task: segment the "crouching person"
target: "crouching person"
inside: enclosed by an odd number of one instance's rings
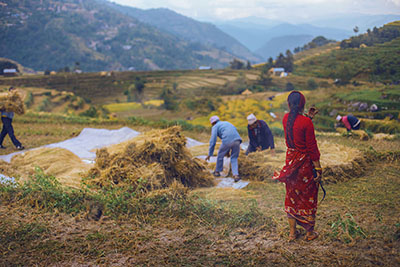
[[[238,158],[240,150],[240,145],[242,140],[235,126],[230,123],[226,121],[220,121],[219,116],[213,116],[209,119],[212,126],[212,131],[210,140],[209,145],[209,152],[206,161],[213,155],[218,136],[222,140],[222,144],[219,149],[218,153],[217,158],[216,168],[213,174],[217,177],[221,176],[220,172],[223,170],[223,166],[224,156],[230,152],[230,159],[232,172],[235,182],[238,182],[240,179],[238,168]]]

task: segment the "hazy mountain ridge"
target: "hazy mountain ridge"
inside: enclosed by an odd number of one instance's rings
[[[286,41],[288,36],[311,35],[309,36],[315,37],[321,35],[330,39],[341,40],[350,37],[352,33],[352,31],[327,27],[319,27],[308,24],[303,24],[297,25],[286,23],[282,23],[271,27],[267,26],[262,30],[261,24],[255,28],[246,28],[246,23],[240,28],[236,26],[231,26],[227,24],[217,26],[230,34],[249,47],[251,47],[254,52],[259,54],[260,50],[267,51],[268,43],[273,39],[280,37],[286,37]],[[291,47],[293,45],[288,45],[284,42],[278,45],[283,49],[282,53]],[[270,54],[277,49],[275,47],[271,47],[271,51],[259,55],[265,56],[265,54]],[[298,43],[297,47],[306,44]],[[296,39],[289,42],[292,43],[296,42]],[[297,39],[299,38],[295,37],[293,38]]]
[[[206,45],[212,46],[219,49],[225,50],[242,59],[249,60],[253,62],[260,61],[259,57],[255,55],[246,47],[234,38],[210,23],[200,22],[188,17],[184,16],[173,11],[165,8],[150,9],[146,10],[126,6],[122,6],[114,3],[110,3],[110,6],[119,11],[135,18],[142,22],[146,23],[168,32],[189,42],[197,42]]]
[[[347,39],[340,42],[340,49],[329,49],[324,53],[320,53],[314,56],[308,57],[300,61],[296,64],[295,71],[298,75],[321,77],[325,78],[340,79],[343,83],[347,83],[354,78],[367,80],[373,82],[394,83],[398,83],[400,79],[400,21],[395,21],[373,30]]]
[[[295,43],[298,35],[310,35],[314,37],[321,35],[329,39],[340,41],[354,35],[353,28],[357,25],[360,33],[365,32],[368,28],[372,30],[375,27],[380,27],[389,22],[400,19],[400,15],[367,15],[354,13],[347,15],[338,15],[333,18],[328,18],[313,20],[298,24],[293,24],[276,20],[266,19],[255,17],[250,17],[226,21],[219,21],[215,22],[219,28],[235,38],[245,45],[252,51],[264,57],[268,55],[273,55],[278,47],[282,47],[280,52],[284,52],[288,49],[291,49],[292,45],[286,45]],[[278,45],[276,38],[280,37],[286,41]],[[270,49],[267,48],[272,43],[276,43]],[[293,40],[288,39],[288,36],[293,36]],[[298,46],[302,46],[303,44],[299,43]]]
[[[107,7],[101,2],[94,0],[52,0],[39,1],[27,0],[22,2],[13,1],[1,7],[0,12],[1,21],[0,28],[0,56],[15,60],[28,67],[38,70],[57,69],[74,66],[76,61],[84,71],[118,70],[185,69],[196,68],[200,65],[209,65],[216,68],[226,66],[234,56],[224,51],[198,44],[190,43]]]
[[[316,20],[310,21],[310,24],[316,25],[320,25],[322,27],[330,26],[334,25],[334,27],[342,29],[351,30],[356,26],[359,28],[360,33],[366,32],[368,28],[369,29],[373,30],[373,27],[380,27],[387,23],[398,20],[400,20],[400,15],[368,15],[356,13],[348,15],[339,15],[333,18],[320,19]]]
[[[309,42],[314,38],[313,35],[290,35],[286,36],[281,36],[275,37],[269,40],[264,46],[260,48],[256,51],[257,53],[265,58],[270,58],[268,57],[276,58],[280,53],[284,53],[287,49],[288,50],[293,51],[294,48],[301,46]],[[286,50],[282,50],[284,46]]]

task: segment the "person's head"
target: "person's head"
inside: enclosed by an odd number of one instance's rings
[[[14,90],[15,90],[15,88],[11,86],[12,87],[9,87],[8,91],[10,92]]]
[[[290,111],[288,117],[286,128],[286,139],[289,146],[290,147],[294,148],[293,132],[293,128],[294,122],[296,118],[299,114],[303,112],[305,104],[305,98],[303,94],[298,91],[292,91],[289,95],[287,99],[288,104]]]
[[[253,114],[251,114],[247,116],[248,124],[250,126],[254,126],[257,120],[256,116]]]
[[[340,122],[342,118],[342,116],[341,115],[337,115],[336,120],[338,122]]]
[[[212,116],[210,119],[211,126],[212,125],[214,125],[220,120],[218,116]]]
[[[303,94],[301,92],[297,91],[292,91],[289,95],[287,99],[288,104],[290,111],[291,112],[295,112],[299,113],[303,112],[305,104],[305,98]]]

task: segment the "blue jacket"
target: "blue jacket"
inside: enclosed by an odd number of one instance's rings
[[[218,121],[212,128],[212,130],[209,147],[209,151],[208,155],[211,156],[213,155],[215,146],[217,141],[217,137],[219,137],[222,141],[222,145],[226,145],[238,140],[241,142],[242,140],[235,126],[230,123],[226,121]]]
[[[6,117],[12,119],[13,119],[14,115],[14,112],[1,111],[1,117]]]
[[[255,152],[257,147],[261,147],[262,151],[269,148],[273,149],[275,148],[274,143],[274,139],[271,131],[266,122],[262,120],[258,120],[255,123],[258,125],[253,129],[251,129],[249,125],[248,127],[249,145],[246,153]]]

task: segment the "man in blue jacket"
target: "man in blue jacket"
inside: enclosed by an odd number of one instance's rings
[[[5,111],[1,111],[1,118],[3,125],[2,132],[1,130],[0,137],[0,146],[1,150],[7,148],[2,145],[5,137],[8,134],[11,140],[15,146],[17,150],[23,150],[24,148],[21,143],[17,140],[14,134],[14,130],[12,124],[12,120],[14,116],[14,112],[10,111],[10,112]],[[10,93],[15,88],[11,87],[9,89]]]
[[[217,141],[218,136],[222,141],[221,145],[218,152],[217,159],[216,168],[213,174],[217,177],[221,176],[220,172],[223,170],[223,164],[224,156],[230,152],[231,166],[233,177],[235,182],[238,182],[240,179],[238,169],[238,158],[240,150],[240,145],[242,140],[236,128],[230,123],[226,121],[220,121],[219,116],[213,116],[210,118],[210,122],[212,125],[212,131],[210,140],[209,145],[209,152],[206,161],[208,161],[213,154],[215,146]]]
[[[262,120],[258,120],[254,114],[250,114],[247,118],[248,122],[248,129],[249,145],[245,155],[247,155],[252,152],[258,151],[265,150],[270,148],[273,156],[275,153],[274,139],[271,131],[266,122]]]

